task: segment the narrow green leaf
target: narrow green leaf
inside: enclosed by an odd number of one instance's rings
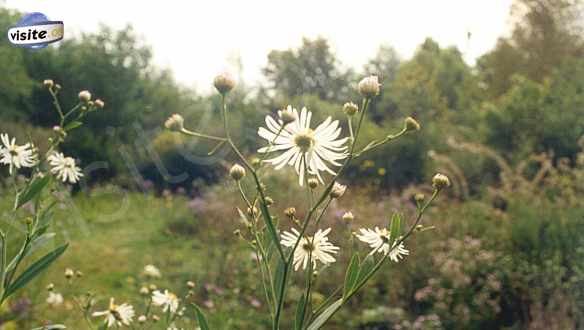
[[[68,131],[74,129],[83,125],[83,123],[79,121],[73,121],[69,123],[64,127],[65,132],[66,131]]]
[[[0,252],[0,292],[4,292],[4,281],[6,274],[7,253],[6,248],[7,250],[6,237],[4,233],[0,231],[0,240],[1,238],[0,247],[1,251]]]
[[[57,202],[55,201],[50,204],[50,205],[46,207],[43,211],[38,217],[37,226],[36,224],[36,229],[33,235],[35,236],[39,236],[45,233],[48,228],[50,224],[50,222],[53,216],[53,212],[52,210],[54,206],[55,206]]]
[[[317,330],[321,328],[342,306],[343,304],[343,299],[341,298],[336,301],[328,307],[308,326],[307,330]]]
[[[358,278],[359,274],[359,268],[360,262],[358,253],[354,253],[351,259],[346,271],[345,278],[343,294],[343,298],[346,298],[353,289]]]
[[[37,237],[32,241],[27,249],[24,253],[24,257],[31,255],[33,253],[44,246],[46,244],[51,241],[52,241],[56,234],[54,233],[46,233]]]
[[[306,303],[306,299],[304,294],[303,294],[298,302],[296,310],[294,328],[296,330],[301,330],[303,325],[304,319],[304,307]]]
[[[259,203],[262,214],[266,224],[266,226],[270,235],[270,236],[280,255],[280,259],[284,259],[284,254],[281,246],[280,243],[279,237],[266,205],[263,203]]]
[[[15,210],[19,208],[23,205],[31,200],[36,197],[49,182],[51,177],[49,176],[45,176],[43,177],[37,177],[32,180],[27,187],[17,194],[15,202],[14,209]]]
[[[375,264],[375,261],[373,257],[369,255],[362,262],[360,267],[360,271],[358,275],[357,279],[354,284],[360,283],[370,271],[374,268]]]
[[[402,218],[400,214],[396,212],[397,213],[394,213],[391,220],[390,229],[390,247],[393,247],[393,243],[398,239],[401,233],[401,226]]]
[[[69,244],[65,244],[50,252],[41,258],[31,265],[24,271],[20,274],[18,278],[8,285],[4,294],[2,298],[6,298],[13,294],[16,291],[24,286],[38,275],[43,271],[63,253],[67,248]]]
[[[200,308],[195,304],[193,303],[192,305],[195,311],[195,312],[197,319],[198,324],[201,330],[208,330],[210,329],[206,319]]]
[[[283,284],[284,278],[284,276],[286,265],[281,259],[278,259],[278,262],[275,270],[274,281],[274,291],[276,294],[276,298],[279,302],[280,298],[280,289],[284,283]]]

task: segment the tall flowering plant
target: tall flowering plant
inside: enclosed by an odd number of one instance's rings
[[[53,135],[49,140],[48,150],[42,154],[32,141],[20,145],[15,138],[5,133],[0,133],[0,164],[5,167],[8,175],[5,179],[12,185],[14,205],[11,211],[9,223],[17,231],[7,232],[6,228],[0,229],[0,305],[16,292],[26,286],[66,251],[68,244],[62,244],[35,260],[36,252],[44,250],[53,240],[56,233],[48,232],[53,215],[53,209],[57,202],[47,191],[56,190],[63,184],[76,184],[83,175],[74,158],[65,156],[58,148],[65,140],[69,132],[83,124],[83,119],[89,114],[104,107],[104,102],[98,99],[92,101],[90,91],[80,91],[78,105],[67,111],[62,110],[57,96],[62,87],[51,80],[46,80],[42,83],[51,95],[59,119],[57,124],[53,129]],[[9,246],[8,242],[19,245],[19,248]],[[17,251],[13,256],[9,251]],[[13,236],[11,240],[6,236]],[[17,179],[22,176],[24,180]]]
[[[433,194],[427,199],[417,194],[417,214],[408,228],[400,213],[393,214],[385,228],[362,228],[353,235],[371,249],[365,257],[354,251],[346,268],[344,281],[319,306],[314,306],[312,297],[315,274],[321,274],[334,264],[342,249],[329,239],[332,228],[320,228],[321,221],[332,201],[346,194],[347,187],[338,181],[351,161],[396,139],[420,129],[420,125],[411,117],[406,118],[400,131],[369,142],[363,148],[358,148],[359,136],[364,124],[368,108],[373,98],[379,94],[380,85],[376,76],[365,77],[357,86],[363,98],[360,107],[350,101],[343,105],[349,135],[343,136],[340,122],[329,117],[317,126],[312,126],[312,112],[304,107],[299,111],[291,106],[277,112],[277,116],[265,116],[265,127],[258,128],[258,134],[267,144],[258,150],[260,157],[253,161],[244,156],[232,138],[229,129],[229,113],[227,107],[227,95],[235,86],[235,82],[229,74],[222,74],[215,79],[214,84],[221,97],[224,136],[212,136],[185,128],[183,116],[173,114],[164,125],[169,129],[186,135],[217,142],[215,150],[226,145],[235,153],[239,164],[234,164],[228,173],[235,182],[244,204],[244,211],[237,209],[244,226],[235,233],[246,240],[257,257],[258,270],[272,322],[272,329],[277,330],[281,328],[283,309],[292,272],[305,273],[304,292],[297,302],[295,315],[290,316],[296,330],[319,330],[356,294],[360,291],[388,260],[398,262],[410,253],[405,244],[416,229],[420,229],[422,216],[441,190],[451,184],[448,177],[438,173],[432,180]],[[270,188],[261,179],[266,165],[278,170],[290,165],[298,175],[298,184],[306,189],[306,200],[308,207],[303,218],[297,218],[296,208],[288,208],[285,213],[293,227],[286,230],[269,209],[274,202],[269,195]],[[208,329],[207,323],[199,307],[194,305],[201,329]],[[251,192],[245,190],[242,181],[246,179],[249,172],[255,191]],[[352,214],[348,211],[342,218],[353,218]]]

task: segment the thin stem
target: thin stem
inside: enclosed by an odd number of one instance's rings
[[[192,136],[196,137],[203,138],[216,141],[226,142],[228,140],[225,138],[219,137],[205,134],[194,132],[183,128],[182,130],[181,128],[181,133]]]

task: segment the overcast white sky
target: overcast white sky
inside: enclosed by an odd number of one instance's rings
[[[230,69],[230,59],[240,56],[244,66],[243,79],[252,84],[261,78],[261,68],[265,65],[268,52],[273,49],[285,49],[299,45],[303,36],[311,37],[322,36],[328,38],[342,64],[360,68],[374,54],[381,43],[392,45],[403,57],[410,57],[418,45],[427,37],[432,37],[443,46],[456,45],[465,55],[466,60],[472,63],[476,57],[493,47],[498,37],[508,32],[508,17],[511,0],[388,0],[326,1],[308,0],[280,1],[240,0],[180,1],[176,0],[154,1],[94,0],[89,1],[51,0],[5,0],[6,6],[26,12],[36,11],[43,12],[51,19],[65,21],[65,36],[82,31],[96,31],[100,22],[116,28],[131,24],[153,48],[156,64],[172,69],[178,82],[206,91],[216,73]],[[470,41],[466,39],[467,31],[473,33]]]

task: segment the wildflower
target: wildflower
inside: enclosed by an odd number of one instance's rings
[[[177,114],[173,114],[166,120],[164,126],[168,129],[172,131],[179,132],[184,129],[184,119],[181,115]]]
[[[409,255],[409,251],[405,249],[404,243],[402,242],[396,247],[396,242],[394,242],[391,250],[389,245],[390,239],[390,235],[389,231],[385,228],[381,229],[375,226],[375,230],[369,229],[365,229],[361,228],[360,231],[361,234],[356,234],[356,237],[363,242],[367,243],[373,249],[368,255],[372,255],[376,252],[381,252],[385,254],[389,253],[389,257],[391,261],[398,262],[405,255]]]
[[[56,174],[57,178],[64,182],[68,181],[73,184],[79,181],[79,180],[83,175],[80,168],[76,166],[74,158],[69,157],[65,157],[62,153],[56,152],[51,154],[47,159],[52,167],[51,169],[51,173]]]
[[[108,310],[95,312],[91,316],[96,317],[105,316],[105,323],[107,327],[111,327],[115,325],[119,327],[123,325],[129,326],[132,321],[135,314],[134,308],[130,305],[125,303],[117,306],[114,302],[114,298],[111,298]]]
[[[220,94],[224,95],[230,91],[234,88],[236,83],[232,76],[228,73],[222,73],[215,77],[214,81],[214,85]]]
[[[348,102],[343,105],[343,112],[349,116],[352,116],[358,112],[359,110],[357,105],[351,102]]]
[[[70,279],[74,276],[74,272],[73,269],[69,268],[66,268],[64,273],[65,277],[65,278]]]
[[[47,304],[54,307],[62,304],[64,300],[62,295],[60,293],[56,293],[51,291],[49,294],[48,298],[46,300]]]
[[[344,185],[335,182],[331,190],[329,196],[333,199],[339,198],[343,196],[345,192],[347,187]]]
[[[91,100],[91,94],[90,92],[86,90],[82,90],[78,95],[80,101],[87,103],[88,102]]]
[[[284,126],[295,121],[299,118],[297,112],[293,111],[293,109],[289,104],[286,109],[280,110],[278,111],[278,115]]]
[[[12,174],[14,168],[20,169],[22,167],[33,167],[36,163],[36,157],[35,157],[33,145],[29,143],[21,146],[16,145],[15,138],[10,139],[7,134],[1,134],[0,137],[3,146],[0,146],[0,163],[2,164],[9,165],[9,173]]]
[[[246,174],[246,172],[245,168],[238,164],[236,164],[232,166],[229,172],[229,174],[233,180],[238,181],[242,179]]]
[[[348,211],[349,212],[345,212],[342,216],[342,220],[346,222],[352,222],[354,219],[354,214],[353,216],[352,212]]]
[[[359,93],[361,94],[366,98],[372,98],[378,95],[380,91],[380,85],[378,81],[378,77],[373,75],[372,76],[366,77],[361,80],[358,85]]]
[[[145,266],[143,271],[144,275],[149,276],[147,277],[159,278],[162,276],[160,270],[155,266],[151,264],[149,264]]]
[[[157,290],[152,293],[152,303],[157,306],[162,306],[164,312],[170,311],[171,313],[175,313],[178,308],[179,301],[176,295],[166,290],[163,293]]]
[[[94,104],[96,104],[94,105],[98,108],[104,108],[105,104],[104,101],[100,100],[102,99],[97,99]]]
[[[337,139],[341,132],[338,121],[334,121],[329,117],[312,131],[310,127],[312,113],[303,107],[298,120],[282,128],[282,122],[278,123],[271,116],[266,116],[265,120],[267,128],[260,127],[258,131],[259,136],[274,144],[257,150],[261,153],[275,151],[284,151],[281,155],[264,161],[275,166],[276,170],[288,165],[293,166],[299,175],[299,184],[303,186],[305,175],[305,167],[309,174],[316,175],[321,182],[323,182],[320,172],[325,171],[333,175],[337,174],[326,165],[342,166],[337,161],[347,157],[346,138]],[[298,114],[297,109],[292,109],[293,113]]]
[[[139,323],[145,323],[147,321],[147,317],[144,315],[140,315],[137,320],[138,320]]]
[[[411,117],[407,117],[404,122],[404,127],[406,131],[406,132],[415,131],[419,131],[421,127],[419,123],[413,118]]]
[[[50,79],[47,79],[43,81],[43,86],[49,89],[51,89],[54,85],[54,81]]]
[[[187,281],[187,283],[186,283],[188,288],[190,289],[194,289],[195,287],[195,282],[191,281]]]
[[[432,185],[435,189],[440,190],[444,188],[448,187],[452,184],[451,183],[449,179],[446,175],[440,173],[436,173],[432,179]]]
[[[310,237],[306,236],[301,238],[299,244],[294,252],[293,264],[296,272],[302,264],[302,269],[306,269],[309,259],[312,263],[315,269],[318,260],[324,264],[329,264],[334,262],[337,260],[330,254],[334,254],[338,253],[339,247],[335,246],[329,242],[327,236],[331,229],[329,228],[325,230],[320,229],[315,233],[314,237]],[[290,233],[287,231],[283,232],[282,237],[281,244],[287,247],[294,247],[296,241],[298,241],[300,234],[296,229],[292,228]]]
[[[144,295],[145,296],[150,294],[150,290],[147,287],[143,286],[142,286],[139,291],[141,295]]]

